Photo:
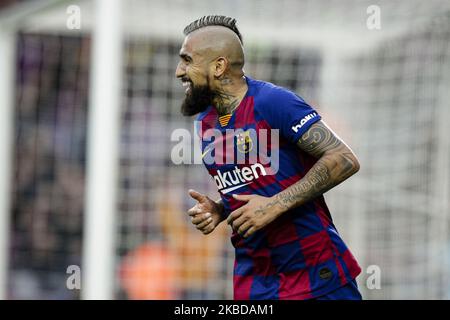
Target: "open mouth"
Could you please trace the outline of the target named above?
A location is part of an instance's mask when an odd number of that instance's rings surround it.
[[[186,88],[185,91],[186,94],[191,88],[192,86],[192,83],[189,81],[182,81],[182,86]]]

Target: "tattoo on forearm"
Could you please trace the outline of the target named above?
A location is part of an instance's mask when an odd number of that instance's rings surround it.
[[[295,184],[291,186],[282,192],[279,193],[276,198],[283,209],[287,210],[300,203],[303,203],[318,196],[333,186],[331,186],[330,172],[324,160],[319,160],[310,170],[305,177]]]
[[[280,202],[277,200],[275,200],[270,202],[264,206],[260,206],[256,211],[255,209],[255,213],[257,216],[261,216],[267,214],[271,208],[275,207]]]

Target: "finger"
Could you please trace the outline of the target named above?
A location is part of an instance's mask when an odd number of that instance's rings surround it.
[[[202,213],[203,212],[198,206],[194,206],[194,207],[188,210],[187,212],[189,216],[195,216]]]
[[[248,215],[244,215],[244,214],[237,218],[232,222],[232,226],[233,230],[238,230],[240,226],[249,220],[249,219]]]
[[[243,223],[240,227],[236,229],[238,234],[242,236],[244,236],[247,230],[252,227],[252,223],[249,221],[247,221]]]
[[[256,196],[254,195],[245,195],[233,194],[233,197],[237,200],[242,201],[246,201],[246,202],[250,200],[252,198]]]
[[[257,231],[257,228],[255,226],[251,226],[253,227],[250,227],[244,235],[243,237],[246,238],[250,237],[252,235]]]
[[[197,224],[196,228],[200,230],[202,230],[214,220],[210,217],[208,218],[202,222],[198,224]]]
[[[192,189],[191,188],[188,192],[191,197],[196,200],[200,202],[203,201],[206,197],[206,196]]]
[[[234,221],[233,220],[237,218],[242,215],[242,214],[245,210],[245,208],[243,207],[241,207],[235,210],[236,211],[231,212],[227,219],[227,223],[230,224]]]
[[[191,217],[191,222],[196,225],[203,222],[204,221],[211,217],[211,215],[209,212],[205,214],[199,214],[193,217]]]
[[[206,229],[202,230],[202,232],[205,236],[206,235],[210,233],[214,230],[215,230],[215,228],[214,224],[210,224],[206,227],[204,228]]]

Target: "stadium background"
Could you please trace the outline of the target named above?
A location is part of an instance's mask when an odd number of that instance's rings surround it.
[[[206,238],[191,226],[185,212],[193,203],[186,194],[187,188],[194,188],[213,197],[218,196],[214,185],[201,165],[175,165],[171,160],[171,133],[178,128],[192,129],[192,119],[182,117],[178,111],[185,90],[174,76],[185,25],[206,14],[222,14],[235,17],[244,36],[247,75],[293,89],[319,110],[323,117],[354,150],[363,166],[358,174],[326,195],[336,225],[364,269],[358,282],[365,299],[450,299],[450,125],[450,2],[446,0],[411,1],[319,0],[276,0],[219,1],[215,0],[119,1],[11,0],[0,2],[0,267],[0,296],[6,299],[232,299],[233,250],[229,240],[229,231],[224,225]],[[96,142],[92,108],[98,108],[107,123],[110,108],[117,111],[120,123],[104,145],[118,145],[118,151],[104,154],[102,159],[115,165],[115,183],[104,185],[110,197],[96,196],[97,189],[88,188],[89,183],[102,187],[87,151]],[[95,45],[109,47],[105,40],[119,43],[119,52],[103,56],[120,72],[112,73],[122,90],[104,103],[96,103],[96,82],[107,77],[95,64],[101,62],[92,50]],[[69,265],[80,265],[83,278],[81,290],[69,290],[66,286]],[[107,38],[96,40],[95,35],[106,15],[114,13],[114,7],[120,13]],[[366,10],[371,4],[381,8],[381,30],[370,30],[366,23],[371,14]],[[68,29],[69,5],[77,5],[81,11],[81,29]],[[381,272],[381,289],[368,289],[371,266],[377,266]],[[110,203],[110,210],[94,210],[106,204]],[[108,218],[102,222],[94,219],[99,216]]]

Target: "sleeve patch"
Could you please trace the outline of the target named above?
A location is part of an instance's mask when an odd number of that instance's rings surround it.
[[[296,125],[292,126],[292,130],[296,133],[307,123],[313,119],[314,119],[319,115],[315,112],[312,112],[302,118]]]

